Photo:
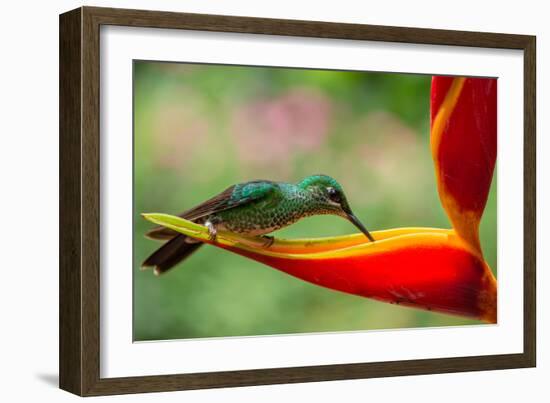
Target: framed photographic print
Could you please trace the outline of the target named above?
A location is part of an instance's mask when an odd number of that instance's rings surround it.
[[[60,388],[84,396],[528,367],[535,366],[535,40],[533,36],[84,7],[60,15]]]

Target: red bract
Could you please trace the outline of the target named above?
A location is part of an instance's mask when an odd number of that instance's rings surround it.
[[[334,249],[319,253],[311,252],[304,254],[263,254],[237,247],[229,249],[306,281],[336,290],[387,302],[492,321],[492,315],[486,308],[494,304],[492,276],[485,262],[459,237],[450,231],[444,232],[413,233],[379,241],[374,244],[363,244],[343,249]]]
[[[495,165],[497,144],[496,110],[497,104],[497,79],[470,78],[434,77],[432,81],[431,102],[432,150],[441,201],[456,231],[479,250],[478,226],[486,204]]]
[[[451,230],[432,228],[401,228],[371,233],[377,241],[372,244],[361,234],[333,238],[294,240],[277,240],[267,249],[262,240],[220,232],[215,243],[210,242],[205,227],[176,217],[159,214],[144,214],[148,220],[255,260],[316,285],[381,301],[480,319],[492,323],[496,322],[496,306],[497,284],[488,265],[484,260],[479,242],[478,227],[488,196],[496,158],[496,80],[454,77],[434,77],[432,81],[431,110],[431,144],[440,198],[453,226]]]

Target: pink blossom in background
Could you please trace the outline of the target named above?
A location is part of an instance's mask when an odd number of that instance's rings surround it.
[[[326,139],[330,127],[332,108],[330,101],[324,94],[308,89],[303,88],[291,90],[276,98],[259,100],[239,106],[234,112],[232,124],[232,130],[241,162],[256,165],[271,165],[275,163],[279,164],[299,153],[316,151],[320,148]]]

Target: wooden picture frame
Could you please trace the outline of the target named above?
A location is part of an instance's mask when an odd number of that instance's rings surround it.
[[[535,169],[535,36],[318,22],[286,20],[87,7],[83,7],[60,15],[60,388],[82,396],[286,383],[318,381],[532,367],[536,364],[535,257],[536,224],[535,217],[536,174]],[[100,28],[105,25],[210,31],[228,33],[243,33],[442,45],[524,50],[524,212],[524,316],[523,353],[496,355],[282,368],[115,378],[100,378],[99,252],[100,242],[100,210],[99,134],[100,88],[99,82]]]

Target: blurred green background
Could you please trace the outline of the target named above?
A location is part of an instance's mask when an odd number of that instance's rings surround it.
[[[134,61],[134,340],[148,340],[253,335],[457,325],[481,323],[476,321],[377,302],[315,286],[260,264],[214,247],[204,247],[181,265],[160,277],[139,269],[141,262],[161,244],[142,236],[152,226],[139,216],[143,212],[180,213],[236,183],[256,179],[296,182],[310,174],[323,173],[333,176],[343,185],[352,209],[371,231],[390,228],[411,226],[450,227],[439,201],[429,146],[429,108],[430,76],[419,75],[166,63]],[[317,237],[353,233],[357,231],[349,222],[338,217],[323,216],[307,218],[275,234],[281,238]],[[489,264],[496,271],[496,176],[481,226],[482,245]]]

